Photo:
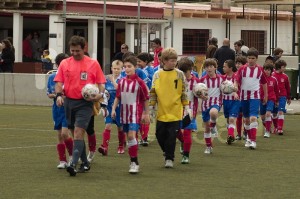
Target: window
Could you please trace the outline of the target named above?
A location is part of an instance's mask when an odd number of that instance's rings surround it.
[[[265,54],[266,44],[266,33],[265,31],[261,31],[245,30],[241,30],[241,38],[245,41],[245,45],[249,47],[249,48],[252,47],[256,48],[258,50],[259,54]]]
[[[207,29],[183,29],[183,33],[182,52],[184,54],[205,54],[206,52],[207,46],[207,42],[209,38],[209,30]]]

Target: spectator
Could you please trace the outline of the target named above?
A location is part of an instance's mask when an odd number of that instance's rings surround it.
[[[41,59],[43,66],[43,73],[47,73],[49,71],[53,69],[53,64],[51,59],[49,50],[44,50],[43,53],[42,57],[41,55]]]
[[[242,39],[240,39],[239,42],[241,42],[242,46],[241,49],[244,53],[248,54],[247,53],[249,49],[250,48],[245,45],[245,41]]]
[[[226,60],[235,60],[235,52],[230,47],[230,40],[227,38],[226,37],[223,41],[223,46],[217,49],[214,55],[214,59],[215,57],[218,61],[218,68],[217,70],[222,74],[224,74],[223,69],[223,65]]]
[[[40,38],[40,34],[39,33],[35,31],[33,34],[33,39],[31,40],[32,56],[34,61],[41,61],[41,57],[43,50],[42,44],[39,39]]]
[[[128,52],[128,45],[126,44],[122,44],[121,47],[121,51],[115,54],[114,58],[113,56],[113,62],[114,60],[118,60],[122,61],[123,59],[122,58],[124,54]]]
[[[206,53],[206,58],[213,58],[213,56],[216,51],[218,47],[218,42],[217,38],[213,37],[209,39],[208,42],[208,47]]]
[[[32,60],[32,51],[31,42],[30,44],[32,37],[32,33],[27,33],[25,39],[23,41],[23,62],[31,62]]]
[[[2,52],[0,62],[0,71],[3,72],[12,73],[13,71],[13,65],[15,58],[13,52],[11,43],[6,39],[5,38],[2,42],[3,49]]]
[[[151,41],[153,52],[154,50],[154,58],[153,67],[156,68],[159,64],[160,66],[160,63],[158,55],[161,51],[162,53],[163,48],[161,46],[161,40],[159,38],[155,38],[155,39]]]
[[[236,57],[241,56],[245,56],[248,54],[244,52],[243,52],[241,48],[242,48],[242,43],[240,41],[236,41],[235,43],[234,41],[234,45],[235,53]]]
[[[282,54],[283,54],[283,50],[280,48],[275,48],[273,52],[273,59],[274,63],[281,58]]]

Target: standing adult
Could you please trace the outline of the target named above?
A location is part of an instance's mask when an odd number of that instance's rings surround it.
[[[122,58],[124,54],[128,52],[128,45],[126,44],[122,44],[121,47],[121,51],[115,54],[115,56],[114,56],[112,61],[118,60],[122,61]]]
[[[214,37],[213,37],[209,39],[208,42],[208,47],[206,53],[206,59],[209,58],[213,58],[214,54],[216,51],[218,47],[218,39]]]
[[[154,50],[154,56],[153,67],[156,68],[159,64],[160,66],[160,61],[158,55],[158,54],[162,52],[163,48],[161,46],[161,40],[159,38],[155,38],[155,39],[151,41],[153,52]]]
[[[241,48],[242,52],[244,52],[246,55],[249,49],[249,47],[245,45],[245,41],[242,39],[240,39],[239,42],[241,42],[242,46]]]
[[[275,48],[273,52],[273,57],[272,55],[274,63],[282,57],[283,51],[281,48]]]
[[[222,74],[224,74],[223,69],[223,65],[226,60],[235,60],[235,51],[230,48],[230,40],[227,38],[226,37],[223,41],[223,46],[217,49],[214,55],[214,59],[215,57],[218,61],[218,66],[217,70]]]
[[[54,80],[56,83],[55,92],[56,90],[56,102],[58,106],[62,106],[64,103],[68,127],[73,132],[74,137],[73,160],[67,168],[67,172],[69,172],[70,176],[75,176],[77,172],[76,167],[79,158],[81,158],[82,163],[79,169],[80,172],[88,171],[90,168],[89,163],[87,159],[84,138],[84,134],[87,128],[93,112],[93,101],[99,101],[103,97],[104,85],[106,81],[104,75],[98,62],[84,55],[85,38],[78,36],[72,36],[69,42],[70,52],[72,56],[62,61],[59,68],[56,76]],[[87,100],[84,100],[81,93],[82,88],[87,84],[97,84],[100,92]],[[64,89],[65,98],[61,95]]]
[[[40,34],[36,31],[33,33],[33,37],[31,41],[32,55],[34,61],[41,61],[41,57],[43,50],[42,44],[39,38],[40,38]]]
[[[0,62],[0,70],[1,72],[12,73],[13,71],[13,64],[15,60],[15,57],[12,48],[12,46],[9,40],[5,39],[2,41],[2,45],[3,47]]]
[[[23,41],[23,62],[31,62],[32,60],[32,49],[31,45],[32,33],[27,33],[25,39]]]
[[[242,48],[242,43],[240,41],[236,41],[235,43],[234,41],[234,46],[236,57],[241,56],[245,56],[248,54],[244,52],[243,52],[241,48]]]

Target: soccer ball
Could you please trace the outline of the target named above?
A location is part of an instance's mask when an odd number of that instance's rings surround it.
[[[81,93],[83,97],[86,100],[88,100],[92,97],[90,96],[94,96],[99,93],[99,89],[98,86],[97,86],[94,84],[86,84],[82,89]]]
[[[208,96],[208,90],[207,86],[203,83],[197,83],[193,88],[193,94],[197,97],[199,98],[202,97]]]
[[[223,81],[220,87],[221,92],[225,94],[231,94],[234,90],[234,85],[232,81],[226,80],[224,81]]]

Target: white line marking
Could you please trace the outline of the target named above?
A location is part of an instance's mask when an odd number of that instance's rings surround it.
[[[18,147],[12,147],[4,148],[0,148],[0,150],[6,150],[17,149],[21,149],[36,148],[51,147],[57,146],[55,145],[41,145],[39,146],[32,146]]]
[[[46,132],[52,131],[56,131],[54,130],[37,129],[31,129],[17,128],[2,128],[4,127],[0,128],[0,130],[14,130],[29,131],[48,131]]]

